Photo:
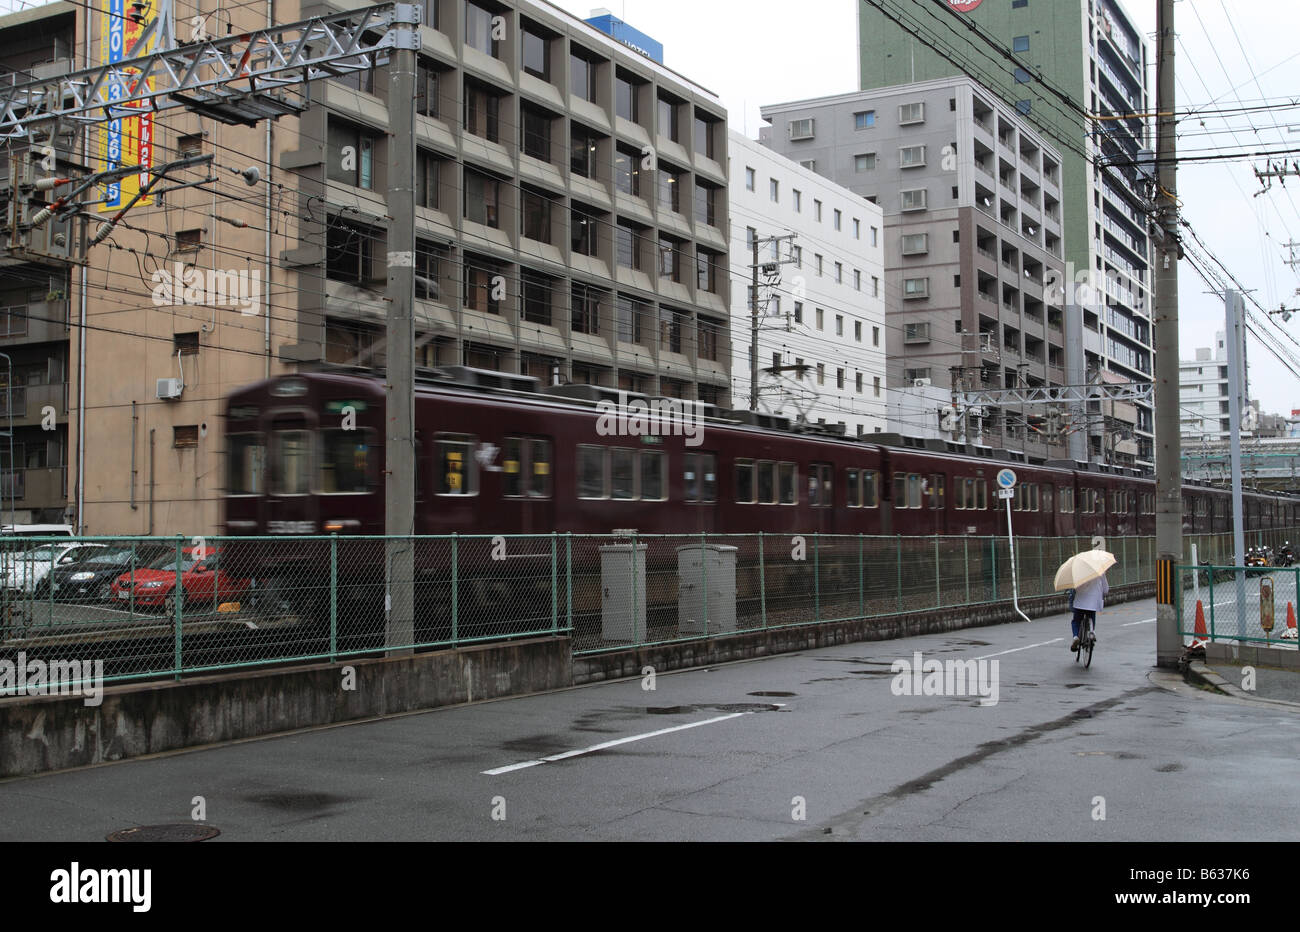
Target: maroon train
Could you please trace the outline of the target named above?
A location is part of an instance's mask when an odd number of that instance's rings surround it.
[[[1155,482],[1147,477],[1012,463],[947,451],[893,446],[735,421],[735,417],[660,422],[658,434],[644,433],[645,425],[615,422],[589,386],[541,390],[532,379],[473,370],[448,370],[446,378],[421,382],[416,389],[417,477],[416,533],[607,533],[619,529],[658,533],[993,534],[1005,533],[1005,510],[995,497],[994,476],[1006,465],[1016,470],[1015,531],[1026,536],[1152,535],[1155,531]],[[321,372],[273,378],[233,393],[227,401],[225,530],[230,535],[382,534],[384,515],[384,382],[375,376]],[[1231,531],[1230,495],[1210,487],[1184,488],[1184,532],[1201,533]],[[1288,497],[1248,494],[1246,528],[1254,531],[1300,524],[1300,502]]]

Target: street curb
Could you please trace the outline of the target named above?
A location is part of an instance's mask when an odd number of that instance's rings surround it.
[[[1254,695],[1234,685],[1200,661],[1191,661],[1186,668],[1183,678],[1190,684],[1204,687],[1229,697],[1257,704],[1264,704],[1289,709],[1300,710],[1300,703],[1283,700],[1270,699]]]

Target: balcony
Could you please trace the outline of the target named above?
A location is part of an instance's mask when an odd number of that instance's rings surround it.
[[[65,298],[0,308],[0,346],[61,341],[68,340],[68,302]]]
[[[42,420],[45,406],[52,407],[57,416],[66,417],[68,410],[68,383],[56,383],[44,385],[14,386],[10,392],[0,387],[0,421],[6,430],[10,413],[10,399],[12,399],[12,414],[14,427],[38,425]]]
[[[6,508],[9,504],[11,491],[14,498],[14,507],[20,509],[39,509],[56,507],[66,504],[66,467],[53,467],[49,468],[24,468],[9,472],[0,473],[0,495]]]

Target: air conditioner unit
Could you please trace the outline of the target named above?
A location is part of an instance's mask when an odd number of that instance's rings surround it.
[[[156,386],[156,398],[160,400],[169,400],[181,398],[183,391],[183,382],[179,379],[169,378],[157,379]]]
[[[929,387],[932,383],[931,379],[927,378],[918,378],[913,380],[914,387],[919,388]]]

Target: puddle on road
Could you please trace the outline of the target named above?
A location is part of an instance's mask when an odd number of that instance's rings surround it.
[[[795,697],[797,693],[786,691],[757,691],[746,694],[757,697]]]
[[[645,707],[645,713],[655,715],[666,715],[685,714],[700,710],[714,710],[726,713],[779,711],[782,707],[778,705],[763,703],[734,703],[732,704],[717,704],[659,707]]]
[[[1154,768],[1155,772],[1167,773],[1183,771],[1186,767],[1182,764],[1178,763],[1168,763]]]

